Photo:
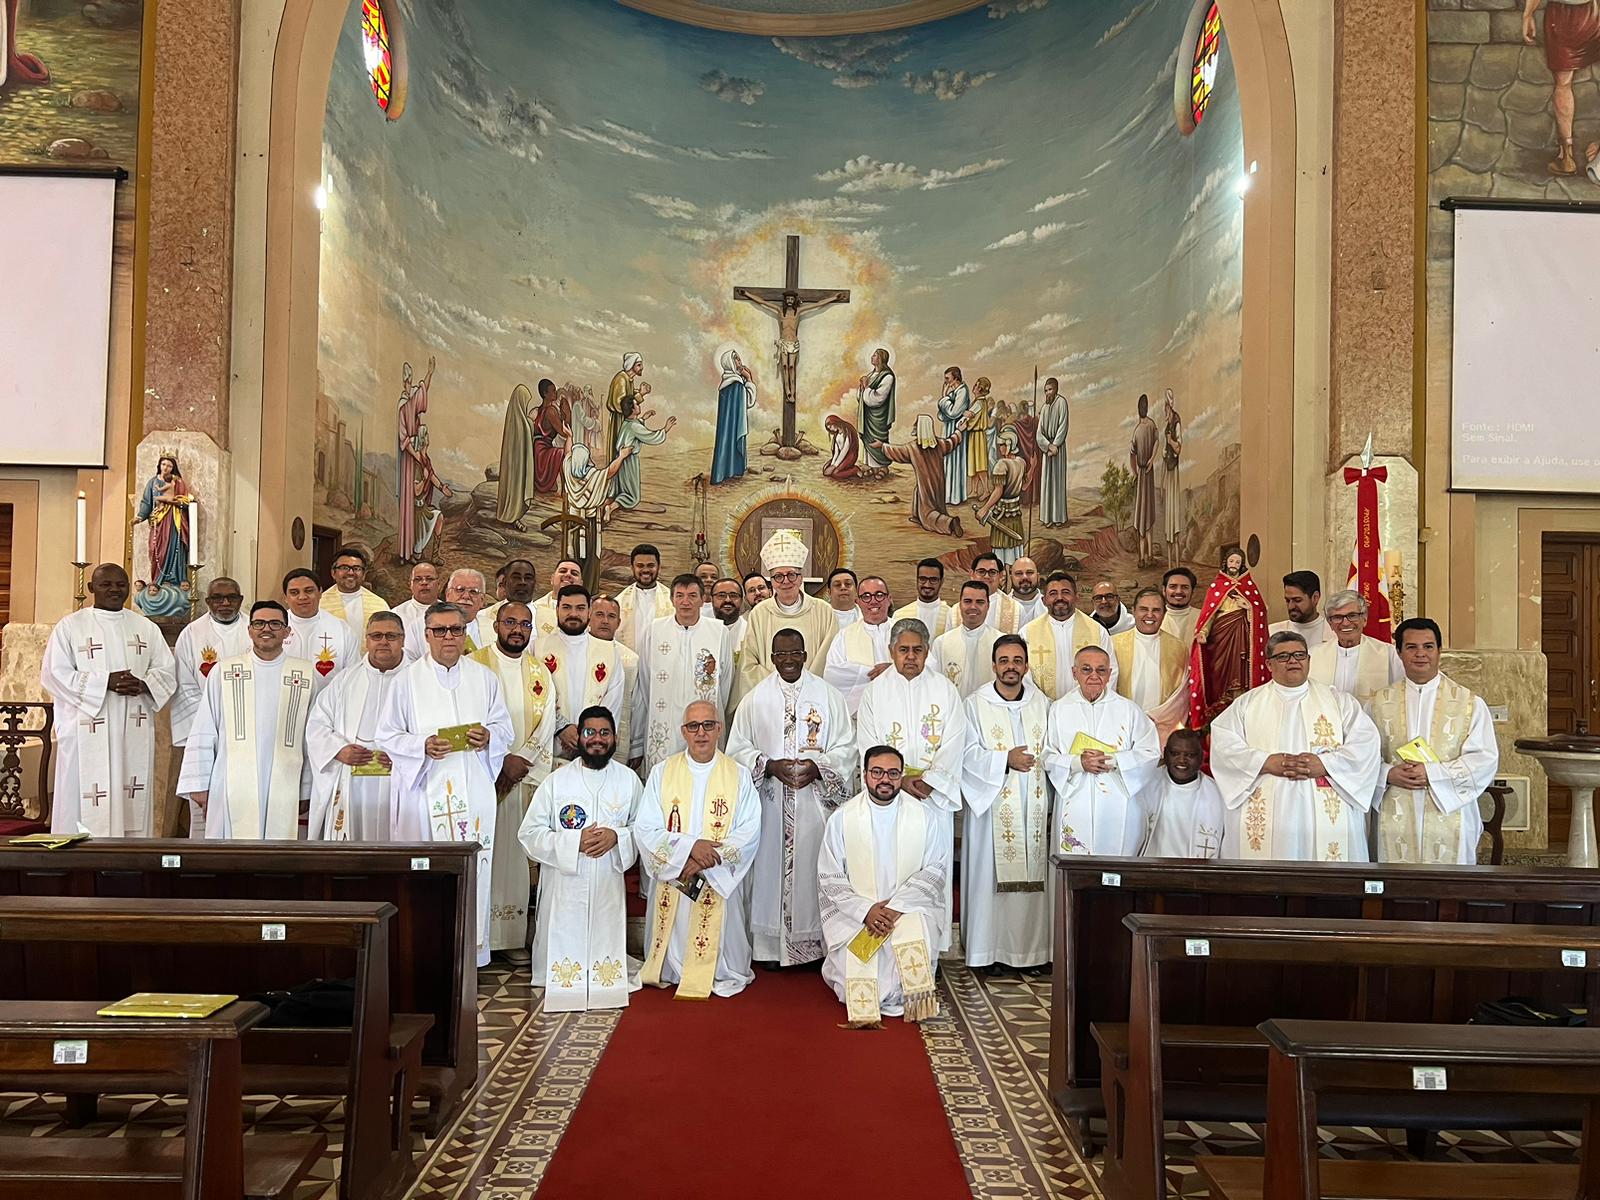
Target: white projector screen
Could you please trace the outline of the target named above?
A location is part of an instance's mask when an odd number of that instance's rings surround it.
[[[1594,400],[1600,362],[1600,212],[1566,209],[1458,207],[1455,212],[1454,328],[1452,394],[1452,489],[1466,491],[1600,493],[1600,430]]]
[[[108,384],[115,176],[64,174],[0,174],[0,275],[6,282],[0,289],[0,465],[103,466]]]

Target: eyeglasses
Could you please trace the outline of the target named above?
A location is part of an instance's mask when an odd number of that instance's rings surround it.
[[[404,634],[393,632],[368,632],[366,636],[368,640],[382,642],[396,642],[404,640]]]
[[[1272,654],[1268,656],[1270,661],[1295,664],[1302,664],[1308,662],[1311,656],[1307,651]]]
[[[1074,674],[1086,678],[1110,677],[1110,666],[1085,666],[1074,668]]]
[[[781,570],[772,572],[770,577],[773,582],[798,582],[802,577],[801,572],[797,570]]]
[[[467,629],[463,626],[428,627],[425,633],[438,637],[459,637],[465,634]]]
[[[773,661],[805,659],[806,655],[806,651],[802,650],[796,651],[774,651],[771,656]]]
[[[858,592],[858,600],[865,603],[874,603],[884,601],[888,599],[888,593],[885,591],[874,591],[872,592]]]
[[[342,573],[363,572],[366,568],[360,564],[336,564],[331,569],[333,573]]]
[[[260,631],[281,631],[288,628],[286,621],[253,619],[249,623],[249,629]]]
[[[527,632],[532,630],[533,624],[531,620],[511,621],[505,618],[503,618],[496,622],[497,626]]]
[[[720,720],[703,720],[701,721],[687,721],[682,724],[682,728],[685,733],[708,733],[713,732],[721,726]]]
[[[1327,620],[1331,623],[1343,624],[1348,623],[1357,623],[1364,620],[1365,614],[1359,611],[1340,613],[1328,613]]]
[[[447,588],[448,594],[463,596],[482,596],[484,592],[483,588],[470,587],[464,587],[457,585],[452,585]]]
[[[614,736],[614,730],[609,726],[601,727],[585,726],[580,728],[579,732],[581,737],[588,738],[593,738],[605,736]]]
[[[868,767],[865,771],[866,778],[887,781],[900,781],[904,775],[903,770],[898,768],[876,768]]]

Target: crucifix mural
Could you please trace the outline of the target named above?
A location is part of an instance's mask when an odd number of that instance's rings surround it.
[[[779,322],[779,333],[776,345],[783,396],[782,427],[782,447],[796,448],[796,377],[799,346],[798,333],[801,319],[830,305],[850,302],[851,292],[847,289],[801,289],[799,283],[800,235],[788,235],[786,241],[785,278],[783,287],[734,287],[733,299],[749,302],[766,311]]]

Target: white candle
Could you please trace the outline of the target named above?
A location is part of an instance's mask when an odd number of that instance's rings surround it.
[[[190,551],[189,555],[190,565],[196,567],[201,566],[198,515],[199,507],[197,500],[191,500],[187,507],[189,518]]]
[[[76,552],[74,562],[79,563],[86,563],[86,517],[87,513],[86,492],[80,491],[77,496],[76,519]]]

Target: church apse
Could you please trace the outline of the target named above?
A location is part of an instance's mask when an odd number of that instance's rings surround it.
[[[787,523],[803,532],[818,576],[840,563],[885,574],[898,602],[910,600],[915,561],[931,555],[959,573],[984,549],[1134,585],[1157,578],[1169,563],[1213,564],[1238,531],[1243,136],[1224,32],[1195,0],[998,2],[902,31],[818,39],[758,37],[691,28],[601,0],[567,0],[530,10],[506,0],[356,1],[335,57],[326,118],[318,359],[316,521],[374,549],[379,590],[400,598],[407,562],[419,556],[489,568],[523,555],[544,571],[574,542],[593,552],[605,586],[626,583],[628,549],[653,541],[671,566],[710,559],[732,574],[754,568],[764,532]],[[374,102],[372,11],[404,24],[404,112],[396,119]]]

